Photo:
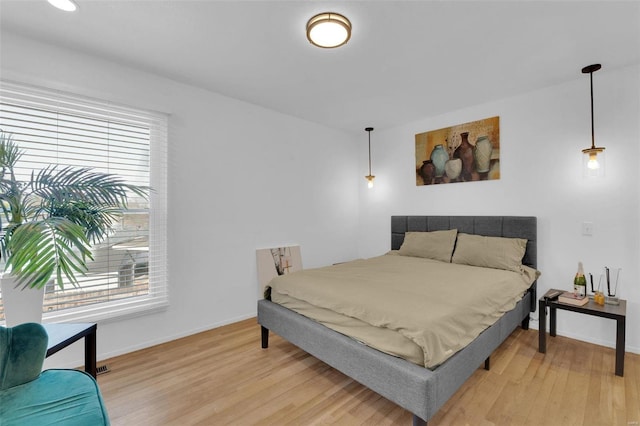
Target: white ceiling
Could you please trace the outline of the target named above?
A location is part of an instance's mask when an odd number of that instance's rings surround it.
[[[640,63],[640,2],[636,1],[427,1],[251,1],[175,0],[171,1],[77,0],[79,11],[72,14],[57,11],[44,0],[0,0],[0,29],[85,52],[335,128],[356,132],[369,125],[381,129],[469,106],[522,93],[580,78],[582,66],[602,62],[604,71]],[[353,35],[348,44],[333,51],[310,46],[305,35],[305,22],[314,14],[327,11],[343,12],[353,23]]]

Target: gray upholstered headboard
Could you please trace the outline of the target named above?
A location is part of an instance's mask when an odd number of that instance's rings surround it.
[[[537,217],[508,216],[391,216],[391,249],[398,250],[404,241],[405,232],[419,232],[455,229],[463,233],[490,236],[518,238],[527,238],[527,246],[523,261],[525,265],[537,268]]]

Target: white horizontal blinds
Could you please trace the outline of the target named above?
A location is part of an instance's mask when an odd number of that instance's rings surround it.
[[[128,207],[114,226],[108,238],[93,244],[93,260],[88,261],[88,273],[79,279],[80,285],[77,289],[67,284],[64,290],[48,285],[45,296],[45,310],[50,316],[75,318],[79,315],[94,314],[105,316],[130,310],[167,304],[166,267],[166,190],[167,116],[128,108],[42,89],[2,82],[0,88],[0,129],[14,134],[14,139],[25,152],[20,162],[19,177],[27,180],[32,170],[39,170],[52,165],[59,167],[89,167],[95,170],[117,175],[128,183],[154,188],[149,201],[131,192]]]

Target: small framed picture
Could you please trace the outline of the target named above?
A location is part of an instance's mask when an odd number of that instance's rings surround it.
[[[259,293],[259,297],[263,297],[266,286],[274,277],[291,273],[297,271],[302,270],[302,263],[300,245],[259,249],[256,250]]]

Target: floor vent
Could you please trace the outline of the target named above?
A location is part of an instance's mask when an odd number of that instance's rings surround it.
[[[103,374],[108,372],[109,370],[107,366],[105,365],[101,365],[103,366],[98,366],[96,370],[97,375]]]

